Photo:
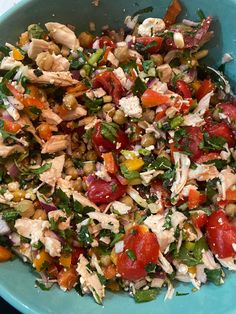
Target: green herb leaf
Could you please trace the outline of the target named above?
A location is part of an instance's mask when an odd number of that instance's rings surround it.
[[[204,10],[198,9],[197,11],[197,15],[198,15],[201,21],[205,19],[206,19],[206,17],[203,11]]]
[[[41,109],[38,108],[34,106],[32,107],[30,107],[30,111],[34,114],[39,115],[42,113]]]
[[[145,270],[149,273],[149,272],[153,272],[155,270],[156,266],[156,264],[151,262],[150,262],[145,266]]]
[[[223,283],[222,278],[222,269],[215,269],[211,270],[207,269],[204,269],[204,273],[205,272],[207,276],[207,280],[213,283],[218,286],[222,284]]]
[[[39,39],[43,39],[46,34],[46,31],[43,30],[39,25],[40,24],[35,24],[31,25],[28,29],[29,34],[31,38]]]
[[[136,256],[133,250],[129,249],[127,249],[126,252],[127,256],[133,261],[137,260],[136,259]]]
[[[38,175],[43,173],[51,168],[52,164],[53,163],[45,163],[44,165],[36,169],[29,169],[31,173],[36,174]]]
[[[170,161],[165,157],[157,157],[153,162],[149,164],[147,168],[150,170],[154,169],[157,170],[168,170],[172,169],[172,165]]]
[[[179,115],[175,117],[171,120],[170,121],[170,127],[171,129],[175,129],[181,125],[183,123],[184,119],[181,115]]]
[[[140,176],[139,172],[135,171],[129,171],[125,165],[123,164],[120,165],[121,172],[126,179],[128,180],[132,180],[140,178]]]
[[[137,65],[135,61],[136,60],[132,60],[128,62],[120,65],[123,70],[125,73],[129,73],[131,69],[135,69],[137,72]]]
[[[158,46],[158,42],[156,41],[152,41],[142,49],[144,50],[142,51],[147,51],[149,49],[153,47]]]
[[[11,50],[11,49],[5,46],[0,46],[0,52],[4,54],[6,56],[8,56]]]
[[[118,242],[121,240],[124,235],[123,233],[117,233],[119,234],[115,234],[113,239],[109,246],[112,247]]]
[[[177,291],[176,294],[176,296],[185,296],[190,294],[188,293],[181,293]]]
[[[133,91],[134,95],[139,96],[139,97],[144,93],[147,88],[146,84],[142,81],[140,77],[138,76],[136,79],[133,87]]]
[[[215,160],[210,160],[207,162],[204,163],[207,164],[211,164],[215,165],[215,166],[220,172],[227,164],[227,160],[217,159],[213,159]]]
[[[87,108],[88,108],[89,114],[94,114],[101,110],[101,108],[103,104],[103,100],[102,98],[96,99],[96,98],[92,100],[93,99],[88,98],[85,94],[83,97],[83,99],[84,103]]]
[[[101,122],[101,133],[103,137],[109,140],[113,143],[115,142],[117,137],[117,133],[119,129],[119,126],[116,124],[112,122],[108,123],[104,122]]]
[[[153,7],[151,6],[144,8],[137,11],[132,15],[132,18],[138,15],[139,15],[151,12],[153,11]]]
[[[171,217],[172,213],[171,209],[167,215],[166,215],[165,219],[165,223],[163,225],[164,229],[169,230],[172,228]]]
[[[148,302],[156,299],[156,298],[159,293],[159,289],[151,289],[147,290],[136,290],[135,294],[134,295],[135,302],[140,303],[144,302]]]
[[[205,148],[211,150],[219,150],[223,149],[224,144],[227,142],[226,139],[220,136],[212,136],[210,137],[208,133],[205,132],[203,138],[204,136],[204,141],[198,146],[203,149]]]
[[[36,286],[40,288],[40,289],[44,291],[48,291],[52,288],[53,284],[54,283],[49,283],[45,284],[37,280],[35,280],[35,282]]]
[[[84,65],[85,65],[87,61],[85,56],[82,51],[79,51],[78,49],[77,54],[77,58],[73,58],[72,56],[69,56],[68,60],[70,61],[70,68],[73,69],[79,69]]]
[[[85,245],[90,245],[88,244],[92,243],[93,239],[91,235],[88,230],[88,226],[84,225],[82,225],[80,230],[78,234],[78,241]]]
[[[8,209],[10,210],[6,210],[2,212],[2,216],[5,221],[7,222],[14,221],[21,216],[19,214],[16,210],[12,209]]]
[[[153,61],[154,60],[145,60],[142,65],[143,67],[144,72],[147,73],[148,73],[149,69],[155,67],[155,65]]]

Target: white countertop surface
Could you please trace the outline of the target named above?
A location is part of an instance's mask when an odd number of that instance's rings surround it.
[[[21,0],[0,0],[0,15],[7,11],[10,8],[15,4],[19,2]]]

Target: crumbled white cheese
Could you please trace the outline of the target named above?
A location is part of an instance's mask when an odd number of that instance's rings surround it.
[[[118,69],[114,69],[113,73],[114,73],[117,78],[118,78],[122,85],[126,90],[130,90],[131,87],[133,83],[128,79],[127,78],[125,74],[125,73],[121,67],[116,68]]]
[[[127,116],[128,116],[132,118],[140,118],[142,115],[142,108],[140,104],[139,98],[136,96],[133,96],[129,97],[124,97],[119,100],[119,103],[120,107],[124,112],[126,117]]]
[[[132,18],[131,16],[126,16],[125,20],[124,22],[126,26],[130,29],[134,29],[138,21],[139,15],[136,15],[136,16]]]
[[[60,241],[54,238],[50,237],[45,237],[44,239],[45,251],[49,253],[50,256],[55,257],[60,256],[61,250],[61,245]]]
[[[116,67],[118,67],[119,63],[119,61],[110,50],[107,57],[107,59],[110,63]]]
[[[6,191],[3,195],[6,201],[11,201],[14,197],[14,195],[8,191]]]
[[[96,98],[100,98],[106,95],[106,92],[102,89],[104,88],[99,87],[101,88],[94,89],[93,92],[93,93]]]
[[[123,203],[118,201],[114,201],[112,204],[112,206],[114,210],[114,212],[119,214],[120,215],[124,215],[128,213],[130,211],[131,207],[132,206],[129,206]]]
[[[124,241],[120,241],[116,243],[115,246],[115,253],[118,254],[122,252],[123,252],[124,248]]]
[[[2,217],[0,214],[0,234],[1,236],[4,235],[8,234],[10,231],[10,229],[7,223]]]
[[[148,18],[144,20],[142,24],[139,25],[138,30],[138,34],[142,36],[151,36],[157,33],[158,32],[163,31],[165,28],[165,23],[162,19],[158,18]]]

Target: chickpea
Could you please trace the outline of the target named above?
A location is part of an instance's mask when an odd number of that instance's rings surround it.
[[[82,142],[79,147],[80,152],[83,154],[85,153],[86,149],[86,145]]]
[[[143,113],[142,118],[149,123],[152,123],[154,121],[155,117],[155,111],[150,109],[148,109]]]
[[[227,204],[225,208],[225,211],[227,215],[231,217],[235,217],[236,215],[236,204],[232,203],[228,204]]]
[[[155,145],[156,141],[155,137],[151,134],[144,134],[142,137],[141,141],[141,145],[144,147],[148,147],[152,145]]]
[[[102,255],[100,259],[100,261],[103,267],[104,265],[105,267],[110,265],[111,263],[111,259],[109,255]]]
[[[61,48],[61,53],[63,57],[68,57],[70,53],[70,52],[69,48],[68,48],[64,46]]]
[[[78,103],[74,95],[70,94],[66,94],[63,99],[63,104],[65,107],[66,108],[69,110],[75,109],[78,104]]]
[[[60,49],[54,42],[50,42],[50,43],[48,47],[48,51],[52,54],[53,53],[57,55],[61,54],[60,53]]]
[[[87,152],[86,155],[86,160],[91,161],[95,161],[97,159],[97,155],[95,151],[91,150]]]
[[[23,217],[29,218],[33,216],[35,212],[34,206],[32,201],[30,200],[23,200],[19,202],[16,207],[17,212],[19,212],[19,214]]]
[[[112,96],[108,95],[104,95],[106,96],[103,96],[103,99],[104,103],[111,103],[112,101]]]
[[[75,167],[70,167],[68,168],[67,168],[65,172],[67,174],[65,175],[71,176],[72,179],[76,179],[78,176],[78,172]]]
[[[104,113],[110,115],[108,116],[113,117],[115,113],[115,109],[113,104],[111,103],[106,103],[103,107],[102,109]]]
[[[46,71],[49,71],[53,65],[54,61],[54,59],[52,55],[48,52],[43,52],[39,53],[36,59],[36,63],[39,68]]]
[[[42,209],[36,209],[34,214],[32,218],[35,219],[47,220],[47,216],[46,212]]]
[[[64,165],[65,169],[72,167],[73,167],[73,163],[71,159],[66,159],[65,164]]]
[[[88,162],[84,162],[83,169],[83,170],[86,176],[87,175],[88,175],[94,172],[95,168],[95,166],[94,162],[90,161],[86,161]]]
[[[127,195],[123,196],[120,200],[120,201],[128,206],[134,207],[133,206],[133,200],[130,196]]]
[[[119,110],[116,110],[114,115],[113,117],[113,121],[118,124],[120,125],[125,123],[126,120],[124,112],[122,110],[118,109]]]
[[[114,53],[115,57],[121,62],[125,62],[129,60],[130,59],[129,50],[127,46],[121,46],[123,47],[119,47],[115,48]]]
[[[80,45],[85,48],[91,48],[93,42],[94,36],[88,32],[81,32],[79,36]]]
[[[25,196],[26,192],[23,190],[17,190],[12,193],[14,197],[13,200],[13,201],[18,202],[19,202],[25,198]]]
[[[161,54],[152,54],[154,55],[150,55],[152,56],[150,57],[157,66],[159,66],[163,64],[163,58]]]
[[[79,178],[78,179],[73,181],[72,184],[74,190],[78,192],[82,191],[83,187],[82,186],[82,180],[83,179]]]
[[[8,185],[8,190],[11,192],[13,192],[19,189],[19,183],[15,181],[16,182],[10,182]]]

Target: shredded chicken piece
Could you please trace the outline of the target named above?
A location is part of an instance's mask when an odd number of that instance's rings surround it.
[[[78,81],[72,78],[72,74],[68,71],[58,72],[52,72],[42,71],[42,75],[39,76],[35,75],[35,70],[30,69],[29,71],[28,69],[27,78],[28,78],[30,82],[34,83],[45,84],[53,84],[58,86],[62,86],[64,87],[77,84],[79,82]]]
[[[70,49],[75,50],[80,47],[79,42],[74,32],[66,26],[62,24],[55,22],[49,22],[45,24],[46,27],[49,32],[50,37],[54,39],[55,42],[63,45]]]
[[[36,131],[31,121],[27,115],[25,114],[23,114],[17,122],[18,123],[23,127],[27,126],[27,128],[25,130],[33,135],[35,139],[40,145],[42,144],[42,140],[37,136]]]
[[[226,258],[221,258],[223,259],[217,258],[221,265],[224,267],[229,268],[227,269],[232,270],[236,271],[236,265],[234,261],[234,258],[233,257],[230,257]]]
[[[87,112],[87,110],[82,107],[82,106],[78,104],[76,108],[72,110],[70,110],[64,115],[63,116],[63,121],[70,121],[75,120],[81,117],[86,116]]]
[[[48,214],[49,222],[52,217],[56,223],[60,218],[61,217],[67,219],[64,221],[59,222],[58,227],[59,230],[65,230],[69,228],[70,228],[70,223],[71,217],[67,217],[67,215],[61,210],[53,210],[55,211],[50,211]]]
[[[66,135],[54,135],[44,144],[41,152],[42,154],[49,153],[53,153],[64,150],[67,148],[67,140],[68,136]]]
[[[236,184],[236,174],[233,173],[230,167],[227,167],[227,168],[221,171],[219,175],[219,178],[221,182],[221,185],[218,185],[219,192],[222,194],[222,199],[224,200],[226,197],[226,192],[232,185]]]
[[[56,125],[60,124],[63,120],[61,119],[59,115],[58,116],[55,112],[54,113],[52,109],[48,108],[49,109],[43,109],[42,111],[42,115],[41,113],[42,118],[46,120],[46,122],[52,125]]]
[[[51,162],[52,163],[51,168],[41,174],[40,175],[40,179],[41,181],[46,183],[51,186],[54,187],[59,178],[61,178],[62,171],[64,166],[65,159],[65,155],[60,155],[62,156],[55,157],[54,159],[46,161],[49,163]]]
[[[29,58],[35,60],[39,54],[45,51],[47,51],[50,45],[50,42],[44,41],[46,40],[32,38],[32,40],[29,46],[28,53]]]
[[[26,150],[25,149],[23,146],[16,144],[12,146],[7,146],[0,142],[0,157],[6,158],[7,157],[17,152],[22,153]]]
[[[98,206],[97,206],[87,198],[80,193],[76,192],[73,192],[73,198],[78,201],[84,206],[86,206],[93,207],[96,211],[100,212],[100,210]]]
[[[202,164],[197,164],[196,163],[197,167],[196,169],[191,169],[189,170],[188,179],[190,180],[195,179],[199,181],[207,181],[215,178],[219,176],[219,173],[217,169],[214,165]]]
[[[190,159],[184,154],[178,152],[174,152],[174,159],[176,167],[176,177],[174,182],[171,188],[171,190],[174,195],[178,195],[182,190],[187,182],[189,169],[190,165]]]
[[[16,61],[14,58],[10,57],[4,57],[1,62],[0,65],[0,70],[11,70],[16,67],[19,67],[23,64],[19,61]]]
[[[161,252],[159,254],[159,261],[160,265],[164,271],[168,274],[171,274],[173,271],[173,269],[171,265]]]
[[[119,233],[119,221],[115,218],[113,214],[106,214],[99,212],[89,212],[88,215],[91,219],[94,219],[101,223],[101,227],[104,229],[106,229],[110,230],[115,233]]]

